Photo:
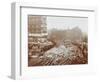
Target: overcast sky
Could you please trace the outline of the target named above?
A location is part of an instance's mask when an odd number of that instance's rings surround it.
[[[50,29],[54,28],[61,29],[69,29],[67,28],[71,29],[78,26],[82,31],[87,33],[88,29],[88,18],[84,18],[74,17],[59,17],[51,16],[47,16],[47,28]]]

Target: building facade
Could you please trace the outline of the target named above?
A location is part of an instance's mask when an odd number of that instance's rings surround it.
[[[36,56],[35,57],[40,55],[44,53],[43,52],[49,48],[52,44],[51,42],[47,40],[48,32],[47,34],[47,29],[46,16],[33,16],[29,15],[28,18],[28,55],[32,57],[32,56]]]
[[[46,18],[45,16],[31,16],[31,14],[28,18],[28,29],[29,33],[36,34],[40,34],[47,33],[47,29]]]

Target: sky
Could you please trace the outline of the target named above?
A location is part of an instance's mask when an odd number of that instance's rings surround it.
[[[47,28],[50,29],[55,28],[60,29],[64,29],[62,30],[67,29],[71,29],[75,27],[79,27],[82,31],[82,32],[86,32],[87,34],[88,30],[88,18],[78,17],[67,17],[53,16],[47,16]]]

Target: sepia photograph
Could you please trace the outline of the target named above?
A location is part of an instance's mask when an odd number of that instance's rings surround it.
[[[62,65],[78,65],[88,64],[88,17],[69,16],[55,16],[35,15],[28,15],[28,34],[28,53],[28,67],[35,66],[45,66]]]
[[[31,3],[14,3],[12,4],[11,13],[11,77],[15,79],[23,79],[28,80],[36,78],[44,78],[42,79],[49,78],[57,78],[61,77],[72,76],[73,78],[73,75],[77,76],[90,74],[95,74],[97,69],[96,65],[98,65],[97,58],[99,58],[98,56],[96,44],[97,46],[98,44],[96,40],[99,36],[97,32],[96,23],[96,16],[97,10],[94,8],[75,6],[77,7],[71,6],[59,6],[61,5],[55,6],[49,6]]]

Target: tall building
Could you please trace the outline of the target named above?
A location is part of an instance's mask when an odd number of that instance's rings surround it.
[[[32,40],[33,37],[33,41],[37,40],[35,41],[39,40],[37,41],[41,40],[41,41],[46,39],[48,34],[47,33],[47,27],[46,20],[46,16],[34,16],[30,15],[29,17],[28,15],[28,32],[29,40]]]
[[[37,56],[41,54],[44,48],[45,48],[46,51],[46,48],[51,47],[49,46],[53,44],[51,42],[47,40],[47,35],[48,35],[47,31],[46,16],[34,16],[30,15],[29,17],[28,15],[28,52],[29,56],[32,56],[37,55]]]
[[[30,15],[28,18],[28,28],[29,34],[47,34],[47,28],[46,25],[47,27],[46,21],[46,17],[44,16],[34,16]]]

